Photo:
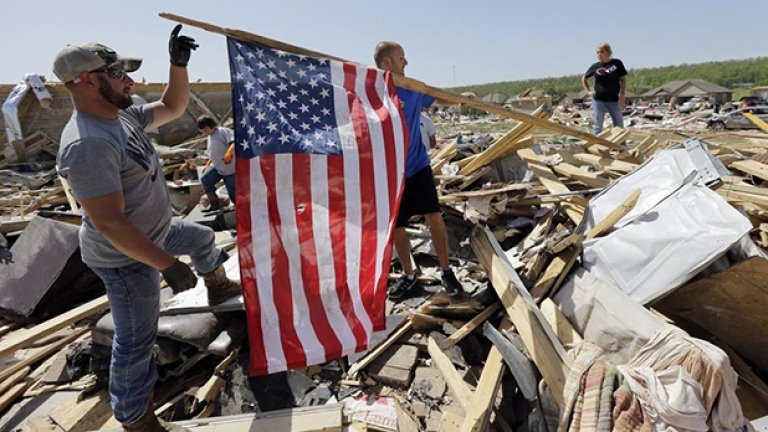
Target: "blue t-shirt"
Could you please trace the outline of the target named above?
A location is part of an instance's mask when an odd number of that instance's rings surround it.
[[[405,177],[410,177],[431,164],[425,147],[421,140],[420,123],[420,115],[421,109],[431,106],[435,99],[434,97],[416,92],[400,88],[396,88],[397,94],[403,104],[403,110],[405,115],[405,119],[409,130],[409,149],[406,157],[405,172]]]

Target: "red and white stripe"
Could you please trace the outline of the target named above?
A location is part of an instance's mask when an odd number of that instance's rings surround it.
[[[330,61],[334,103],[343,156],[304,154],[263,155],[252,159],[237,158],[237,222],[241,275],[248,318],[251,353],[251,374],[258,375],[299,368],[328,361],[366,348],[373,330],[384,329],[386,288],[395,221],[404,182],[404,166],[408,142],[407,129],[391,79],[386,73],[356,65]]]

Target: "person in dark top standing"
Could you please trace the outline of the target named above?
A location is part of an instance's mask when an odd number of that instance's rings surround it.
[[[434,101],[435,97],[397,87],[397,94],[400,99],[408,128],[409,142],[405,166],[405,185],[397,219],[394,237],[394,245],[404,272],[403,276],[389,289],[388,294],[391,299],[399,299],[419,285],[412,260],[410,239],[406,227],[411,216],[423,215],[426,219],[442,271],[442,282],[448,293],[455,294],[463,292],[463,288],[450,267],[447,231],[440,208],[429,158],[426,148],[422,143],[420,125],[420,115],[422,108],[428,108]],[[404,76],[407,63],[403,47],[396,42],[382,41],[375,47],[374,58],[377,68]]]
[[[608,42],[597,45],[596,52],[599,61],[591,65],[582,78],[582,86],[592,98],[593,116],[593,133],[597,135],[602,132],[606,111],[610,114],[614,126],[624,127],[623,118],[621,112],[625,104],[626,76],[628,74],[622,61],[612,57],[612,50]],[[591,90],[588,79],[595,76],[594,90]]]

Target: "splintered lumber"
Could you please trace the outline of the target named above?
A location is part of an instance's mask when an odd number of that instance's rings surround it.
[[[510,184],[499,188],[489,189],[483,189],[459,192],[441,196],[438,200],[442,203],[448,203],[465,200],[471,198],[490,196],[503,193],[510,193],[523,194],[531,187],[526,184]]]
[[[745,173],[759,178],[763,180],[768,180],[768,165],[759,162],[754,160],[746,160],[742,161],[733,162],[730,166],[733,168]]]
[[[405,319],[400,324],[398,328],[371,351],[354,363],[350,368],[347,374],[350,377],[355,377],[359,371],[366,367],[384,352],[394,343],[398,340],[413,327],[412,321],[409,319]]]
[[[580,182],[590,187],[597,188],[601,188],[607,186],[610,181],[605,178],[601,177],[598,173],[586,171],[567,163],[561,163],[554,166],[554,170],[559,174]]]
[[[749,120],[758,127],[765,132],[768,132],[768,123],[765,122],[761,119],[752,113],[748,113],[746,112],[742,114],[742,115]]]
[[[580,161],[588,164],[598,169],[622,173],[626,174],[634,170],[638,165],[636,164],[618,160],[593,154],[578,153],[574,155],[574,158]]]
[[[471,398],[472,392],[469,388],[448,357],[437,344],[433,337],[429,336],[428,341],[428,351],[434,365],[441,373],[451,391],[461,405],[466,408],[466,405]]]
[[[493,408],[501,381],[505,368],[505,360],[499,348],[495,344],[490,350],[477,386],[466,408],[466,413],[460,429],[461,432],[474,432],[484,431],[488,429],[488,424],[491,412]],[[512,326],[507,316],[502,321],[501,326],[502,330],[509,330]],[[485,328],[492,328],[487,322]]]
[[[204,418],[208,417],[212,414],[215,407],[213,403],[216,399],[227,382],[224,377],[231,364],[236,360],[239,350],[235,349],[228,354],[216,367],[211,377],[208,381],[195,392],[194,396],[195,400],[194,405],[198,405],[203,405],[203,410],[194,418]],[[192,409],[196,411],[198,407],[194,406]]]
[[[531,170],[537,177],[544,187],[552,194],[566,194],[571,192],[555,175],[548,167],[534,163],[529,162],[528,165]],[[576,203],[576,197],[563,198],[563,209],[572,221],[578,225],[582,220],[584,213],[584,207]]]
[[[500,309],[501,304],[497,302],[488,307],[469,321],[455,332],[440,343],[440,348],[445,349],[454,345],[471,333],[481,325],[491,316]]]
[[[473,172],[519,147],[516,143],[522,139],[526,134],[530,132],[533,126],[527,123],[519,123],[506,134],[500,138],[484,151],[475,156],[467,165],[462,167],[459,173],[463,175],[468,175]],[[530,115],[540,118],[545,118],[549,116],[544,107],[539,107]]]
[[[564,403],[563,390],[570,368],[570,363],[563,347],[517,275],[490,231],[486,228],[477,228],[471,234],[471,246],[487,273],[510,319],[518,332],[545,380],[560,405]]]
[[[478,385],[469,402],[466,415],[460,429],[461,432],[477,432],[487,430],[488,422],[500,383],[504,372],[505,364],[504,360],[498,348],[494,345],[490,350],[481,375]]]
[[[641,194],[641,190],[639,189],[632,193],[616,208],[603,219],[599,222],[586,234],[586,238],[589,239],[595,238],[604,234],[609,230],[620,220],[630,212],[635,206]]]
[[[579,255],[581,248],[579,234],[572,234],[576,239],[574,245],[556,254],[545,271],[544,275],[539,279],[531,290],[531,296],[535,299],[539,300],[545,296],[553,289],[557,289],[568,274]],[[632,210],[636,204],[642,191],[637,190],[632,193],[618,206],[586,234],[586,239],[590,239],[595,238],[605,233],[613,227],[618,221]],[[569,239],[565,239],[562,243]]]
[[[109,308],[107,297],[106,295],[93,300],[67,312],[28,329],[16,331],[0,343],[0,358],[9,356],[18,349],[30,346],[35,342],[83,319],[103,312]]]
[[[70,334],[51,344],[34,350],[34,353],[0,371],[0,381],[4,380],[26,367],[39,362],[49,357],[55,352],[63,348],[90,330],[86,327],[83,327],[76,330]]]
[[[540,308],[544,316],[555,331],[560,342],[566,347],[573,347],[581,343],[583,339],[568,320],[562,313],[554,302],[550,298],[546,298],[540,303]]]
[[[107,390],[103,390],[88,397],[82,398],[78,395],[56,407],[49,415],[52,420],[60,427],[66,431],[71,432],[82,432],[110,428],[116,428],[120,427],[119,423],[114,419],[112,409],[110,405],[110,398]]]
[[[592,143],[612,145],[610,141],[595,136],[590,133],[547,120],[539,118],[523,112],[507,109],[492,103],[464,97],[448,91],[429,86],[423,82],[397,74],[392,74],[392,78],[396,86],[421,93],[430,95],[441,101],[452,104],[461,104],[504,117],[520,121],[536,127],[540,127],[554,132],[563,134]],[[253,42],[272,48],[293,53],[300,54],[346,62],[344,59],[300,47],[239,30],[224,28],[208,23],[168,13],[159,13],[160,17],[205,30],[211,32],[220,34],[244,41]]]
[[[768,192],[766,189],[744,184],[722,184],[716,191],[731,204],[738,204],[742,202],[751,203],[764,208],[768,208]]]

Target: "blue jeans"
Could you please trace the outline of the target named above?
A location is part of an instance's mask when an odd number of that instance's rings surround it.
[[[202,184],[204,192],[208,193],[216,191],[216,185],[220,179],[223,179],[231,202],[234,204],[236,202],[235,193],[235,186],[236,182],[235,180],[236,174],[226,175],[221,175],[211,164],[204,172],[200,180]]]
[[[606,111],[610,114],[614,126],[623,128],[624,126],[623,118],[621,110],[618,105],[618,102],[612,102],[593,100],[592,104],[593,112],[593,134],[598,136],[602,131]]]
[[[109,389],[114,416],[120,422],[126,424],[134,423],[144,414],[158,375],[153,350],[157,333],[159,310],[159,271],[142,263],[136,262],[127,266],[116,268],[91,268],[105,284],[115,329],[113,338]],[[214,246],[214,233],[210,228],[174,218],[163,247],[170,254],[175,256],[183,254],[189,255],[198,274],[210,273],[228,259],[228,253]]]

